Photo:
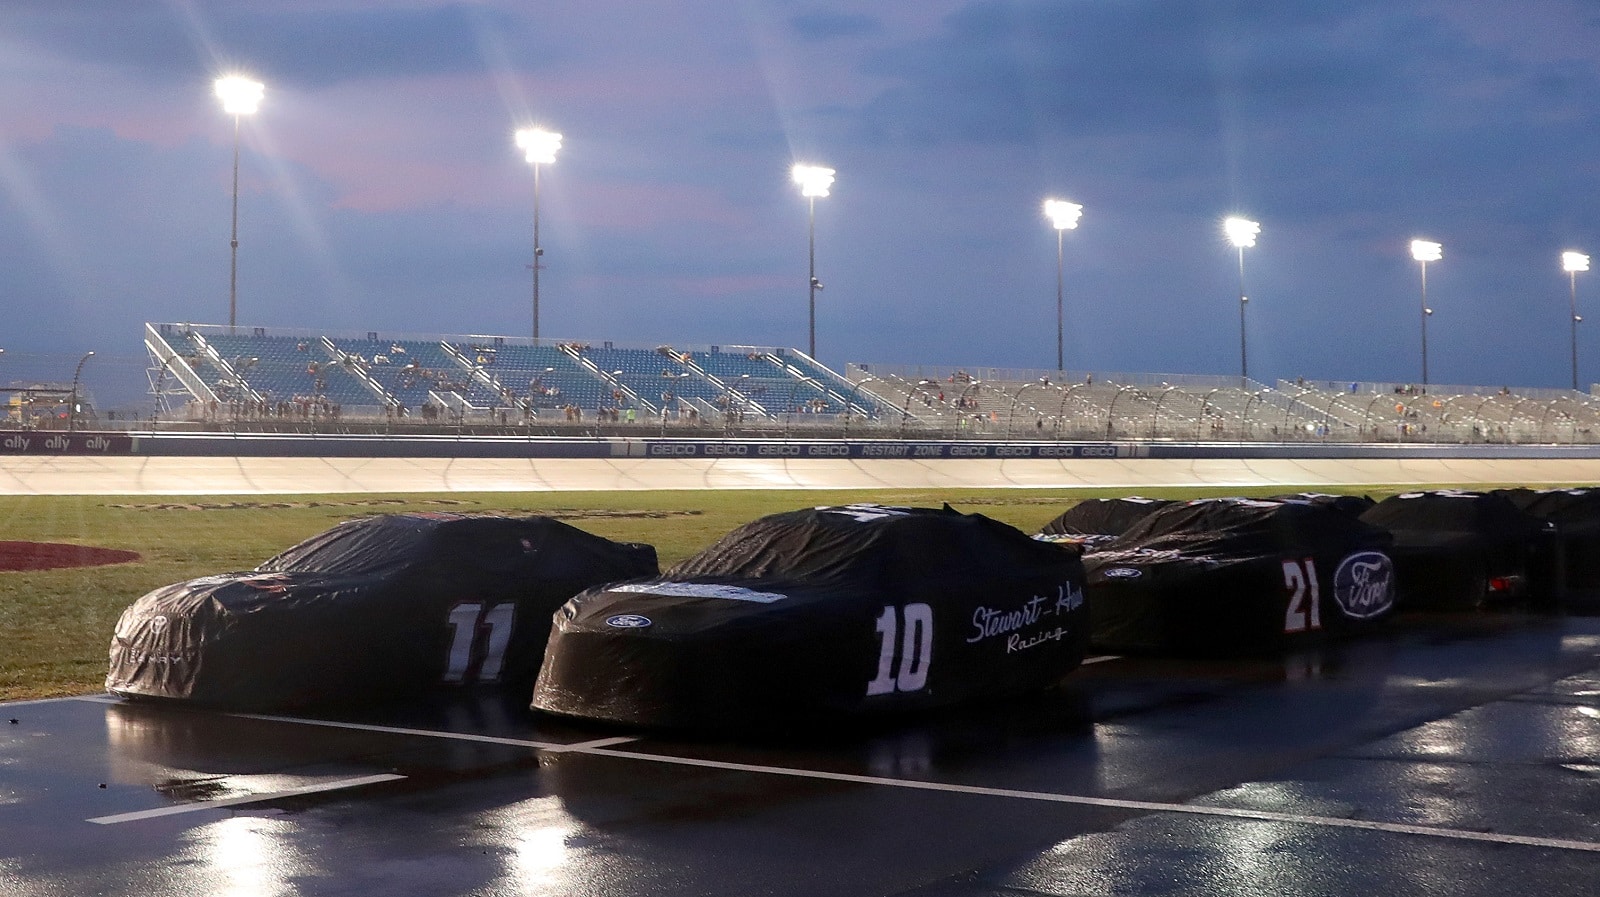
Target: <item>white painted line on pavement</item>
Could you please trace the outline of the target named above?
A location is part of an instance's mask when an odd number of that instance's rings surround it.
[[[950,793],[977,795],[1149,812],[1169,812],[1338,828],[1347,828],[1465,840],[1593,852],[1600,852],[1600,843],[1594,842],[1513,835],[1437,827],[1198,805],[1129,800],[940,783],[718,761],[597,748],[586,752],[596,755],[716,769]]]
[[[545,749],[549,752],[555,753],[564,752],[588,752],[617,745],[634,742],[639,740],[637,736],[618,736]]]
[[[378,774],[369,776],[329,781],[270,793],[247,795],[239,797],[188,803],[148,810],[90,818],[88,822],[103,825],[115,824],[270,801],[285,798],[352,788],[379,783],[406,779],[404,775],[390,774]]]

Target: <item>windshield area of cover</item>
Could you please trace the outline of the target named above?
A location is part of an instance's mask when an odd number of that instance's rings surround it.
[[[395,515],[348,522],[305,540],[256,567],[259,572],[309,572],[364,575],[381,573],[402,565],[422,560],[429,554],[433,532],[439,525],[439,520],[417,515]]]

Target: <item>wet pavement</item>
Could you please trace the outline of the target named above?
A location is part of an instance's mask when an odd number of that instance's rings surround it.
[[[917,895],[1306,894],[1594,895],[1600,875],[1600,618],[1474,617],[1403,619],[1375,637],[1282,658],[1241,661],[1098,660],[1051,694],[899,720],[852,731],[700,739],[596,728],[533,714],[492,696],[304,719],[244,716],[90,698],[0,705],[0,895],[231,894]]]

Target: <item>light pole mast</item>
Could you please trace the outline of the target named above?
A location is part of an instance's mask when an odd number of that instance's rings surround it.
[[[540,335],[540,273],[543,251],[540,239],[540,171],[542,164],[552,164],[564,138],[561,134],[537,128],[526,128],[515,131],[515,145],[524,150],[526,161],[533,166],[534,178],[532,286],[532,337],[537,341]]]
[[[1435,262],[1442,259],[1442,243],[1420,240],[1411,241],[1411,254],[1420,265],[1421,283],[1420,317],[1421,321],[1421,369],[1422,385],[1426,386],[1429,382],[1427,342],[1427,323],[1433,312],[1427,301],[1427,279],[1426,274],[1428,262]]]
[[[237,296],[238,206],[239,192],[240,138],[240,120],[242,115],[253,114],[259,107],[264,91],[263,84],[242,76],[234,75],[217,79],[214,83],[215,94],[221,101],[225,111],[233,116],[232,223],[231,227],[230,250],[229,328],[231,333],[236,324]]]
[[[808,196],[808,354],[814,359],[816,354],[815,343],[815,310],[816,294],[819,282],[816,275],[815,232],[815,196]]]
[[[1246,340],[1245,311],[1248,300],[1245,287],[1244,260],[1244,249],[1254,247],[1261,229],[1259,223],[1239,217],[1229,217],[1224,222],[1224,230],[1227,237],[1238,252],[1240,330],[1241,354],[1241,380],[1248,380],[1247,345]]]
[[[1064,371],[1064,270],[1063,237],[1065,229],[1075,229],[1078,225],[1083,209],[1082,205],[1055,199],[1047,199],[1044,203],[1044,214],[1050,219],[1058,237],[1056,302],[1057,308],[1057,372]]]
[[[815,232],[815,198],[828,196],[836,173],[834,169],[810,165],[798,164],[792,167],[792,179],[800,187],[802,195],[808,199],[809,222],[808,229],[809,262],[808,275],[808,354],[814,359],[816,355],[815,332],[815,311],[816,293],[823,287],[816,275]]]
[[[1569,275],[1572,387],[1575,392],[1579,389],[1578,364],[1578,349],[1577,326],[1582,320],[1576,310],[1576,288],[1575,283],[1576,273],[1589,271],[1590,259],[1588,255],[1577,252],[1569,251],[1562,253],[1563,268]]]

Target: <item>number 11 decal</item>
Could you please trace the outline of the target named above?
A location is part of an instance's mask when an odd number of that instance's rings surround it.
[[[918,691],[926,685],[933,644],[933,615],[930,606],[924,603],[914,603],[901,608],[886,605],[876,621],[876,631],[881,639],[876,678],[867,684],[867,696]],[[897,641],[900,651],[896,653]],[[900,620],[903,615],[903,628]]]
[[[1299,560],[1285,560],[1282,564],[1285,588],[1290,593],[1286,611],[1283,631],[1288,634],[1321,629],[1319,585],[1312,557]]]
[[[481,603],[458,603],[451,610],[447,621],[452,633],[444,682],[452,684],[478,683],[493,683],[499,680],[515,620],[515,603],[494,604],[485,609]],[[472,668],[474,660],[478,661],[475,673]]]

